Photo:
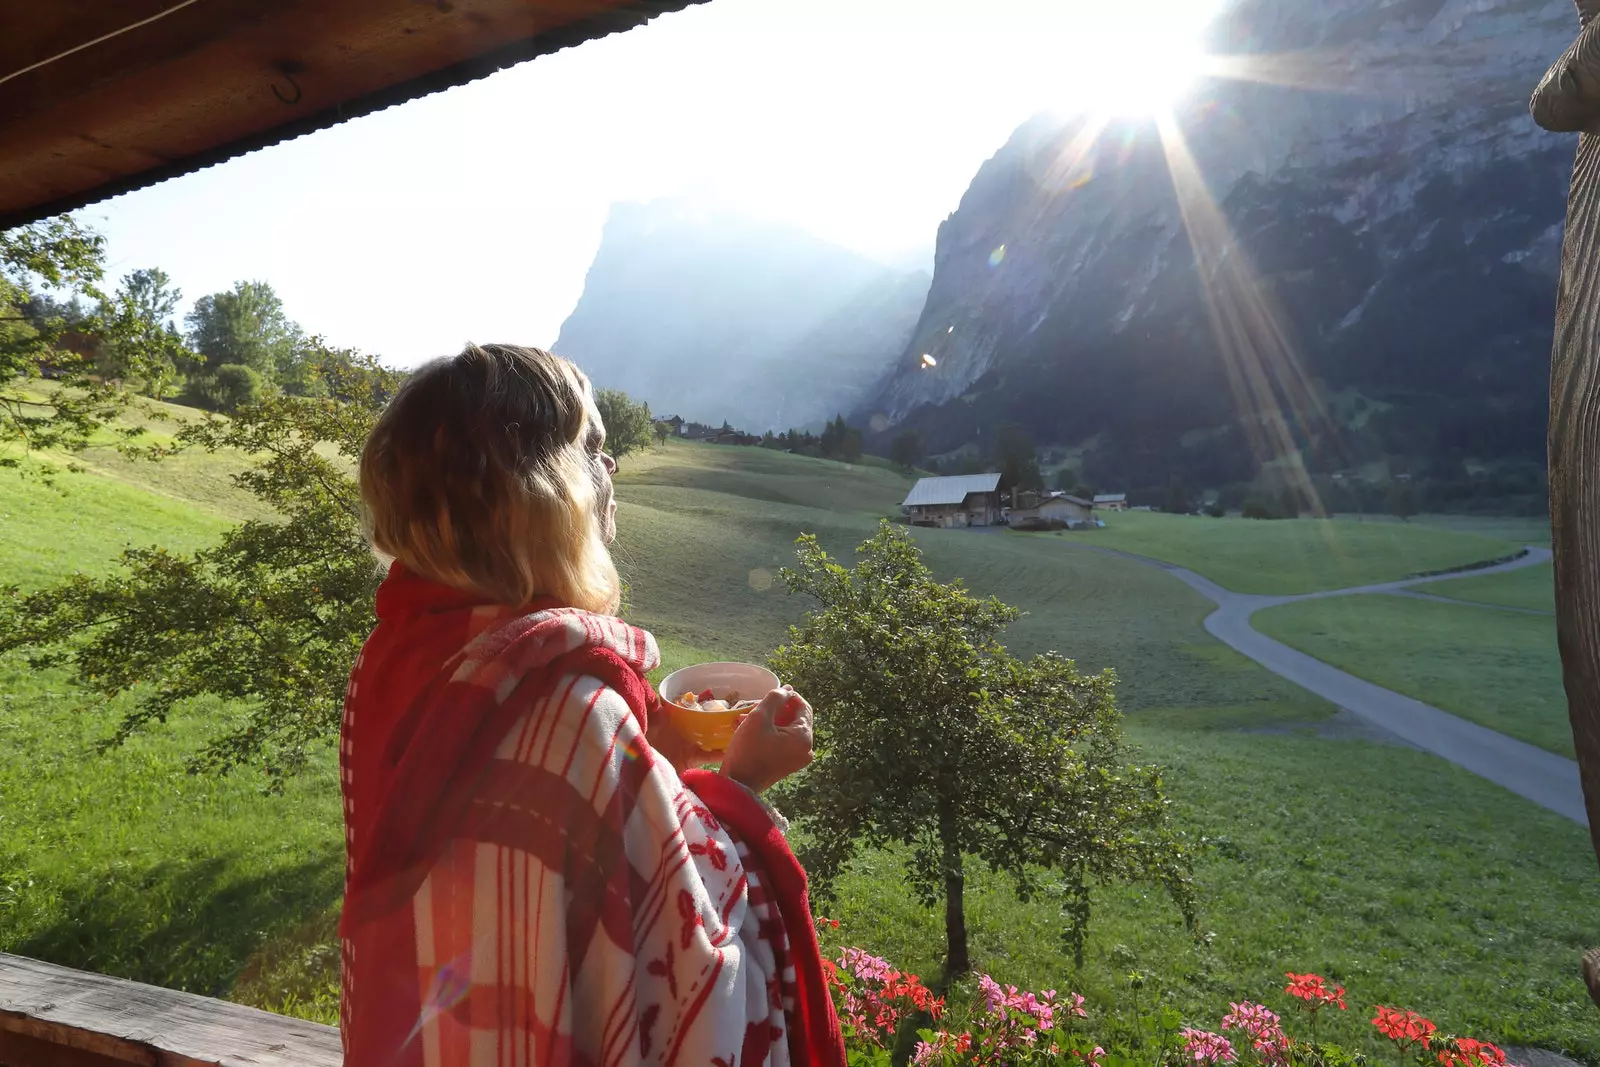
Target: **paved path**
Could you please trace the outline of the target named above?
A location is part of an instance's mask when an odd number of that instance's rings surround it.
[[[1409,594],[1409,587],[1441,579],[1435,576],[1291,596],[1266,596],[1234,593],[1199,574],[1171,564],[1110,549],[1098,549],[1168,571],[1219,606],[1203,623],[1210,634],[1268,669],[1418,747],[1435,754],[1548,809],[1587,826],[1587,820],[1576,762],[1366,681],[1261,634],[1250,625],[1250,618],[1257,610],[1303,600],[1366,594]],[[1542,564],[1552,557],[1549,548],[1528,546],[1527,554],[1511,562],[1470,572],[1471,577]]]

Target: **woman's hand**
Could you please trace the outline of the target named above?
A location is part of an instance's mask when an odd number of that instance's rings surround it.
[[[768,694],[739,724],[723,758],[721,772],[759,794],[789,775],[809,765],[813,757],[813,712],[809,704],[788,686]]]
[[[688,769],[721,762],[724,758],[724,752],[705,750],[677,730],[663,706],[660,711],[650,716],[646,740],[654,752],[671,764],[679,774]]]

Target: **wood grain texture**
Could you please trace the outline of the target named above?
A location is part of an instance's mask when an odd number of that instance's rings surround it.
[[[1549,480],[1556,592],[1558,640],[1565,688],[1593,844],[1600,859],[1600,137],[1585,131],[1580,137],[1569,195],[1551,365],[1549,435]],[[1533,117],[1544,126],[1565,130],[1595,128],[1600,112],[1593,87],[1600,87],[1600,20],[1581,28],[1578,40],[1547,74],[1532,102]]]
[[[142,1067],[200,1067],[205,1064],[232,1067],[339,1067],[344,1056],[336,1029],[212,999],[75,970],[0,952],[0,1066],[104,1067],[110,1061]],[[41,1060],[41,1048],[50,1047],[51,1056]]]
[[[507,66],[638,25],[699,0],[206,0],[122,33],[114,32],[171,5],[93,0],[0,0],[0,229],[81,206],[434,92],[476,80]],[[116,35],[69,54],[61,53],[109,32]]]

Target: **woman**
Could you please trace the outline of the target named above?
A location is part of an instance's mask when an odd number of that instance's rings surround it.
[[[621,586],[606,546],[614,536],[613,463],[588,382],[572,364],[543,351],[507,346],[470,346],[458,356],[427,364],[408,379],[379,420],[360,458],[360,484],[375,552],[394,560],[377,596],[378,623],[352,670],[342,731],[341,761],[348,853],[341,1024],[349,1067],[683,1063],[698,1067],[844,1063],[805,893],[805,877],[783,840],[783,824],[757,794],[811,760],[811,708],[790,690],[773,692],[740,724],[726,754],[700,752],[675,732],[643,676],[660,662],[653,637],[615,618]],[[721,772],[694,768],[721,759]]]

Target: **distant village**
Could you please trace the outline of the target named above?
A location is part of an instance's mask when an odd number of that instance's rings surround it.
[[[1001,488],[1001,472],[968,475],[924,477],[915,484],[900,507],[911,525],[944,528],[1007,526],[1018,529],[1084,529],[1105,525],[1095,513],[1129,510],[1125,494],[1098,494],[1089,499],[1065,492]]]
[[[1130,511],[1126,493],[1104,493],[1090,497],[1065,491],[1003,486],[1005,475],[997,472],[924,477],[918,480],[901,505],[901,513],[911,525],[949,529],[1005,526],[1023,530],[1086,529],[1105,525],[1097,513]],[[861,458],[861,435],[841,418],[829,423],[821,435],[796,430],[755,435],[734,428],[726,421],[719,427],[672,417],[656,420],[663,434],[686,440],[722,445],[772,448],[794,453],[855,461]],[[1131,510],[1154,510],[1147,506]]]

